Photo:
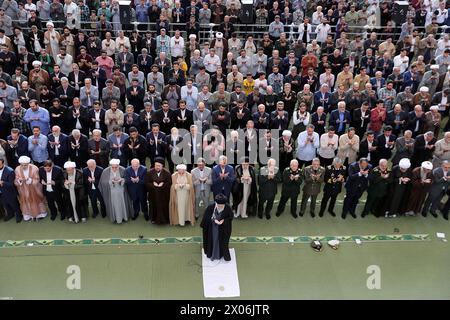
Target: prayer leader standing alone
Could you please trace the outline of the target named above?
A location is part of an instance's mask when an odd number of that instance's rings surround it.
[[[203,244],[204,252],[212,261],[221,259],[223,257],[226,262],[231,260],[229,249],[229,241],[231,236],[233,213],[231,208],[227,203],[227,198],[222,194],[218,194],[215,198],[215,203],[207,207],[202,221],[200,226],[203,228]]]

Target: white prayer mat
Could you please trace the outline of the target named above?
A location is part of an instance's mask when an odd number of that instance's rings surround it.
[[[202,248],[202,262],[203,276],[204,296],[207,298],[232,297],[240,297],[240,291],[237,268],[235,252],[234,249],[230,249],[231,261],[225,261],[224,259],[212,261],[205,255]]]

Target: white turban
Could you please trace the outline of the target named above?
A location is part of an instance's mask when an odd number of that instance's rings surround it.
[[[430,68],[433,69],[439,69],[439,65],[435,64],[433,65],[431,65]]]
[[[439,106],[435,105],[433,106],[432,107],[431,105],[430,110],[439,110]]]
[[[190,40],[192,37],[192,39],[196,39],[197,38],[195,34],[190,34],[189,36]]]
[[[216,33],[216,38],[218,39],[222,39],[223,37],[223,33],[219,32]]]
[[[429,92],[429,88],[427,87],[422,86],[420,89],[421,92]]]
[[[29,164],[31,161],[31,159],[27,156],[20,156],[18,160],[19,164]]]
[[[2,102],[0,102],[0,109],[3,109],[4,107],[4,103]]]
[[[282,132],[282,136],[286,136],[291,137],[292,136],[292,132],[289,130],[285,130]]]
[[[187,170],[187,166],[184,164],[179,164],[176,166],[176,170]]]
[[[429,161],[424,161],[423,163],[422,161],[421,167],[424,169],[432,170],[433,168],[433,164]]]
[[[409,169],[411,165],[411,163],[409,159],[408,158],[404,158],[400,160],[399,164],[400,168],[405,169]]]
[[[120,164],[120,160],[118,159],[111,159],[109,163],[111,165],[118,165]]]
[[[64,163],[64,167],[65,169],[70,168],[76,168],[76,163],[71,161],[68,161]]]
[[[50,27],[48,26],[54,27],[54,24],[50,21],[46,23],[46,27]]]
[[[42,64],[40,61],[36,60],[32,62],[32,65],[35,66],[41,66]]]

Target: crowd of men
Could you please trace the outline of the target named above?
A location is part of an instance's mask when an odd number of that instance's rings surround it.
[[[132,10],[137,29],[121,21],[119,1],[28,1],[2,0],[0,6],[0,207],[7,221],[15,217],[17,222],[43,219],[48,216],[82,223],[100,214],[116,223],[137,219],[140,213],[151,223],[177,225],[194,224],[214,196],[225,195],[236,217],[247,218],[250,214],[270,220],[276,196],[281,194],[275,216],[281,216],[289,199],[293,218],[305,215],[309,203],[309,213],[315,217],[317,197],[323,192],[318,215],[323,216],[326,211],[334,217],[336,199],[345,190],[342,219],[349,214],[356,219],[356,208],[361,197],[368,193],[360,217],[370,214],[386,217],[442,214],[448,220],[450,201],[440,203],[450,191],[450,124],[447,120],[450,103],[450,19],[446,1],[410,0],[405,22],[395,26],[392,3],[384,1],[255,1],[254,6],[255,25],[262,30],[261,37],[248,33],[244,39],[237,34],[248,27],[239,26],[241,1],[132,1]],[[216,24],[212,40],[200,38],[200,25]],[[301,204],[298,212],[296,203],[301,192]]]

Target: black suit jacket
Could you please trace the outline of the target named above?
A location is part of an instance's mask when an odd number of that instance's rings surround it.
[[[86,135],[87,137],[89,134],[89,118],[87,108],[83,106],[80,106],[80,112],[79,121],[82,127],[80,130],[82,134]],[[70,128],[75,129],[76,127],[77,120],[73,115],[74,108],[72,105],[70,108],[69,106],[66,116],[67,116],[67,120],[68,128]]]
[[[164,122],[164,118],[165,118],[163,109],[160,109],[154,112],[154,114],[153,119],[154,123],[158,123],[160,126],[160,130],[166,134],[170,134],[170,132],[171,128],[175,126],[175,120],[174,122],[175,116],[175,111],[170,109],[169,109],[167,114],[168,122]]]
[[[104,87],[105,89],[106,84],[105,81],[106,83],[107,78],[105,70],[101,68],[98,69],[99,73],[98,80],[97,77],[95,75],[96,70],[91,68],[87,74],[87,78],[93,79],[92,80],[92,85],[97,86],[99,91],[100,96]],[[98,86],[97,83],[97,79],[98,81]]]
[[[395,130],[393,131],[403,131],[403,129],[407,126],[408,122],[408,113],[404,111],[401,111],[399,115],[401,121],[404,121],[403,125],[399,125],[398,129],[397,126],[394,122],[396,119],[396,115],[395,115],[393,110],[392,110],[388,112],[387,115],[385,123],[388,125],[393,126],[391,127]]]
[[[181,112],[180,108],[174,111],[174,113],[173,117],[175,124],[175,126],[180,129],[180,128],[184,129],[188,131],[190,127],[193,123],[193,112],[189,110],[185,109],[185,120],[180,120],[178,119],[182,119]],[[169,132],[166,133],[169,134]]]
[[[92,176],[91,175],[90,169],[87,167],[82,170],[83,176],[83,182],[87,195],[92,189],[92,183],[87,179]],[[98,190],[98,187],[101,175],[104,169],[100,166],[97,165],[94,171],[94,176],[95,180],[93,183],[96,189]]]
[[[59,139],[60,144],[59,151],[60,156],[64,159],[67,159],[69,156],[69,139],[67,135],[63,133],[61,133]],[[55,139],[52,133],[51,133],[47,136],[48,140],[48,144],[47,148],[49,156],[50,159],[54,160],[55,156],[55,148],[49,143],[55,141]]]
[[[83,87],[84,85],[84,81],[86,77],[86,73],[80,70],[79,73],[78,80],[78,84],[79,88]],[[75,88],[76,87],[75,80],[74,71],[70,72],[68,76],[69,84]],[[78,97],[79,95],[79,91],[75,90],[77,95]]]
[[[62,191],[63,181],[64,183],[63,171],[59,166],[53,165],[52,171],[52,175],[51,179],[55,182],[55,185],[52,185],[53,192],[61,195],[63,190]],[[46,172],[43,166],[39,169],[39,173],[40,181],[45,180],[43,181],[47,182],[47,179]],[[46,186],[42,185],[44,193],[45,191],[46,193]]]
[[[77,96],[77,94],[75,88],[70,85],[67,88],[66,92],[64,92],[64,90],[62,86],[59,86],[56,90],[56,98],[57,96],[60,100],[61,104],[67,107],[71,105],[73,101],[73,98]]]
[[[100,111],[100,130],[102,131],[102,135],[105,135],[107,132],[107,127],[105,123],[105,109],[101,108]],[[95,119],[95,110],[93,109],[91,109],[88,111],[89,127],[91,131],[95,129],[95,122],[92,121],[92,119]]]

